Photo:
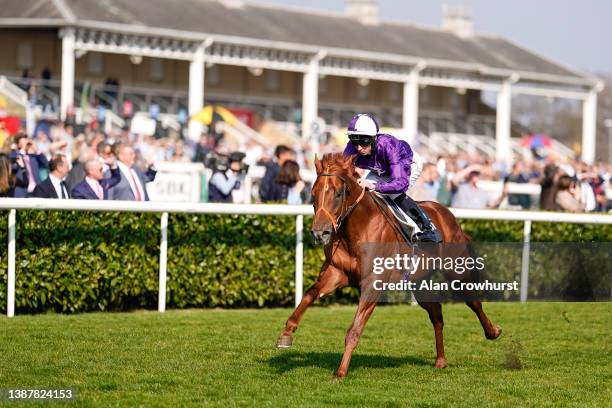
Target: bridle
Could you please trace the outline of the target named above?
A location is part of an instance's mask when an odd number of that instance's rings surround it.
[[[366,191],[365,186],[362,190],[359,196],[353,204],[347,207],[346,211],[341,211],[345,204],[347,188],[346,187],[346,181],[344,177],[337,174],[331,173],[322,173],[317,176],[332,177],[337,177],[341,179],[343,183],[342,192],[342,199],[340,207],[340,214],[336,219],[325,207],[325,195],[328,189],[327,179],[323,191],[322,206],[315,211],[315,216],[321,211],[331,222],[335,233],[341,226],[343,221],[349,216],[352,211],[358,204],[364,196]]]

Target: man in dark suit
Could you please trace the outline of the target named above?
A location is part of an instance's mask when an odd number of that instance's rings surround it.
[[[34,141],[25,134],[21,133],[15,139],[16,149],[10,153],[10,158],[14,163],[18,155],[22,157],[28,174],[28,187],[23,187],[17,186],[15,189],[14,196],[18,198],[28,197],[33,191],[37,184],[41,183],[41,171],[46,172],[49,166],[48,160],[44,154],[38,152]]]
[[[132,147],[126,144],[120,144],[116,146],[115,153],[118,159],[117,164],[119,168],[121,177],[121,181],[109,189],[108,199],[113,200],[150,201],[146,189],[146,183],[152,182],[155,178],[156,172],[151,165],[145,174],[138,167],[134,165],[136,156]]]
[[[71,198],[64,180],[69,171],[69,166],[67,158],[64,155],[58,154],[49,161],[49,168],[50,172],[48,178],[36,185],[36,186],[32,193],[32,197],[40,198],[61,199],[66,199]]]
[[[286,200],[288,191],[286,187],[277,183],[276,180],[280,172],[282,165],[288,160],[295,160],[295,152],[290,148],[284,145],[278,145],[275,150],[275,161],[273,161],[266,166],[266,171],[260,185],[260,197],[262,202]]]
[[[104,179],[104,168],[102,162],[97,159],[87,161],[84,166],[86,176],[82,181],[75,186],[71,193],[72,198],[79,199],[83,199],[104,200],[108,199],[108,190],[121,181],[121,174],[119,168],[113,159],[107,159],[105,162],[110,170],[110,177]]]

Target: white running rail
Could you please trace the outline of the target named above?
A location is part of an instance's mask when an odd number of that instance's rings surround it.
[[[8,237],[8,258],[7,317],[13,317],[15,310],[16,218],[16,210],[70,210],[93,211],[134,212],[153,212],[162,214],[160,224],[161,235],[160,244],[160,261],[158,310],[164,313],[166,302],[167,235],[168,213],[227,214],[251,214],[273,216],[296,216],[295,301],[296,307],[301,300],[303,291],[303,216],[313,216],[313,207],[309,205],[259,204],[186,203],[142,202],[81,200],[55,200],[28,198],[1,198],[0,209],[9,210]],[[521,286],[520,299],[524,302],[527,298],[528,266],[529,243],[532,222],[551,222],[597,224],[612,224],[612,215],[522,211],[450,209],[457,218],[466,219],[520,221],[524,223],[523,258],[521,274]]]

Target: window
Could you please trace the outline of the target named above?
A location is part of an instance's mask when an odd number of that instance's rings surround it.
[[[102,54],[93,52],[95,53],[89,53],[88,56],[88,69],[89,73],[94,74],[102,74],[103,70],[103,65]]]
[[[31,68],[33,67],[33,52],[31,43],[19,43],[17,49],[17,66],[22,69]]]
[[[449,87],[447,91],[449,95],[449,101],[450,107],[454,108],[458,108],[460,106],[461,102],[461,95],[458,94],[455,89]]]
[[[214,85],[220,84],[221,80],[220,71],[219,65],[215,64],[211,66],[206,70],[206,78],[208,83]]]
[[[368,98],[368,89],[369,89],[368,85],[362,86],[364,85],[358,85],[357,88],[356,93],[357,91],[357,97],[362,100],[364,100]]]
[[[434,92],[433,88],[429,87],[420,87],[419,92],[419,102],[425,105],[430,105],[432,102],[432,92]]]
[[[266,88],[269,90],[278,90],[280,87],[280,81],[279,72],[274,70],[266,70]]]
[[[159,59],[151,59],[150,68],[150,77],[152,80],[159,81],[163,80],[164,75],[163,64],[163,60]]]
[[[327,77],[322,75],[319,76],[319,80],[318,89],[320,94],[326,94],[327,92]]]
[[[402,86],[400,83],[390,82],[389,84],[388,82],[389,98],[390,100],[396,102],[400,101],[400,100],[402,96]]]

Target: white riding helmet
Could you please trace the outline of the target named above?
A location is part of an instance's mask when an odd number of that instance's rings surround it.
[[[348,129],[347,133],[349,136],[354,135],[359,135],[370,136],[374,137],[378,135],[379,131],[379,127],[377,121],[373,115],[365,113],[355,115],[351,120],[348,125]]]

